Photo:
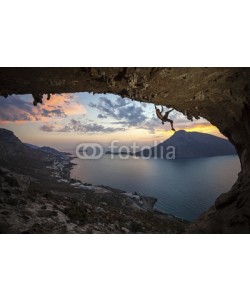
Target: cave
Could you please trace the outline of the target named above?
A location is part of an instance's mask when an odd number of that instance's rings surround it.
[[[114,68],[110,67],[104,68],[81,67],[77,68],[0,68],[0,95],[6,97],[13,94],[33,94],[34,104],[41,101],[41,96],[60,93],[88,92],[99,93],[111,93],[139,101],[163,105],[173,108],[181,112],[191,120],[203,117],[220,130],[236,148],[241,164],[241,171],[236,182],[230,191],[219,196],[215,201],[214,205],[189,227],[188,233],[250,233],[250,227],[250,96],[250,68],[175,68],[171,67],[153,68],[126,67]]]

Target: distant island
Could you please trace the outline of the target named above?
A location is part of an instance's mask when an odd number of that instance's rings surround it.
[[[194,158],[209,157],[229,155],[237,155],[236,151],[234,147],[228,140],[221,138],[208,134],[196,132],[187,132],[184,130],[179,130],[172,136],[168,139],[154,147],[150,149],[145,149],[141,151],[134,153],[128,152],[114,152],[108,151],[104,154],[123,155],[131,155],[149,157],[166,157],[168,147],[175,147],[175,159],[183,159]]]
[[[131,152],[127,152],[123,151],[119,152],[113,152],[108,150],[108,151],[105,152],[105,154],[109,155],[113,154],[114,155],[133,155],[133,153]]]
[[[66,152],[62,152],[50,147],[46,146],[44,146],[40,147],[32,144],[27,143],[23,143],[27,146],[34,150],[39,150],[45,152],[45,153],[59,156],[66,155],[71,155],[71,153]]]

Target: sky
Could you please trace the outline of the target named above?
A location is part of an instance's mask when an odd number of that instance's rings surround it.
[[[146,145],[151,146],[155,142],[161,142],[172,136],[173,132],[169,123],[162,124],[155,114],[154,104],[150,103],[143,103],[111,94],[75,93],[73,94],[58,94],[52,95],[50,101],[46,100],[47,96],[44,94],[43,104],[33,105],[33,99],[32,95],[13,95],[6,98],[0,97],[0,127],[11,130],[21,141],[41,146],[49,146],[54,147],[60,150],[73,150],[77,144],[84,142],[97,142],[107,145],[113,140],[118,140],[120,145],[125,145],[129,146],[132,142],[136,142],[141,146]],[[174,126],[176,130],[183,129],[187,131],[195,131],[212,134],[220,137],[224,137],[217,128],[211,125],[206,119],[202,118],[198,120],[190,121],[181,113],[177,111],[173,111],[169,116],[174,122]]]

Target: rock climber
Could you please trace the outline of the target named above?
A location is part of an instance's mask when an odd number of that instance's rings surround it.
[[[174,127],[173,126],[173,122],[172,120],[168,118],[168,115],[175,109],[172,109],[166,112],[164,115],[162,114],[164,109],[163,110],[163,106],[162,105],[162,110],[160,111],[161,110],[157,108],[155,104],[155,106],[156,114],[159,119],[161,120],[163,125],[164,125],[165,122],[170,122],[172,130],[175,131]]]

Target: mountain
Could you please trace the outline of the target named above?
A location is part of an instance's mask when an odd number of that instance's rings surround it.
[[[25,145],[29,146],[31,148],[36,150],[39,149],[41,151],[45,152],[45,153],[57,156],[67,155],[71,155],[71,153],[62,152],[55,149],[51,147],[46,146],[40,147],[37,146],[32,144],[25,143]]]
[[[45,146],[41,147],[28,143],[23,143],[27,146],[34,150],[38,150],[39,148],[39,150],[44,152],[48,154],[57,155],[55,156],[67,155],[71,155],[70,153],[62,152],[55,149],[51,147]]]
[[[120,152],[113,152],[109,150],[104,153],[107,155],[112,155],[110,154],[117,155],[133,155],[133,153],[131,152],[122,151]]]
[[[5,158],[11,158],[18,157],[24,155],[31,155],[33,154],[33,150],[29,147],[21,142],[20,139],[17,138],[12,131],[2,128],[0,128],[0,154],[1,152],[0,160],[2,160]]]
[[[153,156],[160,157],[162,152],[165,159],[168,153],[170,159],[173,158],[170,154],[172,153],[173,149],[167,147],[171,146],[175,148],[175,158],[179,159],[182,158],[191,158],[208,157],[228,155],[235,155],[236,151],[234,147],[228,140],[221,138],[208,134],[196,132],[187,132],[184,130],[178,130],[175,134],[165,141],[154,147],[149,150],[146,149],[140,152],[136,152],[136,156],[142,156],[149,157]]]
[[[25,145],[33,149],[39,149],[39,146],[34,145],[29,143],[24,143]]]
[[[65,153],[61,152],[49,147],[39,147],[34,145],[22,143],[21,140],[16,137],[12,131],[0,127],[0,166],[5,167],[11,170],[15,170],[24,173],[30,173],[31,171],[36,173],[41,171],[44,166],[48,164],[52,160],[57,157],[64,157]]]

